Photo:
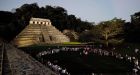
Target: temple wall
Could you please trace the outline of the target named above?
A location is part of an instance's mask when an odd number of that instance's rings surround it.
[[[30,22],[29,20],[29,24],[15,39],[15,44],[19,47],[24,46],[31,45],[39,43],[43,43],[41,42],[50,44],[59,43],[68,42],[70,41],[69,38],[56,28],[55,27],[51,25],[51,21],[49,19],[35,18],[31,18]]]

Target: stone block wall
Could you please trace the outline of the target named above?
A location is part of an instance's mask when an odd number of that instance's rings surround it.
[[[51,21],[49,19],[35,18],[31,18],[31,19],[28,26],[18,35],[17,36],[15,39],[15,45],[19,46],[18,47],[31,45],[36,44],[42,43],[43,41],[43,43],[52,44],[59,43],[68,42],[70,41],[69,38],[56,28],[52,25],[51,26]]]

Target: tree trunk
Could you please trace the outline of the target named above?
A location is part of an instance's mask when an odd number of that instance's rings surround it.
[[[108,34],[106,32],[105,37],[105,42],[107,48],[108,46]]]
[[[107,48],[109,43],[108,40],[106,40],[106,46]]]

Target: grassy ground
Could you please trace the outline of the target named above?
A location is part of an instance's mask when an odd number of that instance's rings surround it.
[[[79,42],[65,42],[62,44],[67,45],[73,45],[82,44]]]

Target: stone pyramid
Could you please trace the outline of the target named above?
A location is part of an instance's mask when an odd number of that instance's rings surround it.
[[[21,33],[19,33],[15,39],[15,45],[17,45],[19,47],[26,46],[30,45],[43,43],[52,44],[58,43],[69,42],[70,40],[69,38],[60,31],[53,26],[52,25],[50,20],[49,19],[35,18],[31,18],[28,26],[26,27],[25,28]]]

